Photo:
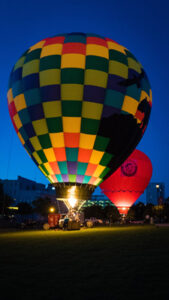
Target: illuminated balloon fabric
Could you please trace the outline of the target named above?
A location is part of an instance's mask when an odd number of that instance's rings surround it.
[[[19,59],[12,70],[9,83],[8,98],[9,112],[16,131],[26,150],[51,183],[70,183],[87,184],[91,187],[95,187],[116,170],[119,165],[128,157],[142,137],[148,122],[152,100],[152,95],[148,79],[141,65],[127,49],[110,39],[91,34],[71,33],[44,39],[28,49]]]
[[[107,179],[101,183],[100,187],[106,196],[116,205],[120,212],[126,214],[130,206],[139,198],[146,188],[151,178],[152,174],[152,165],[150,159],[142,152],[138,150],[134,150],[127,160]]]

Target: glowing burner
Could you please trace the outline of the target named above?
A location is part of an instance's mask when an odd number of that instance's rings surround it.
[[[73,197],[69,197],[71,198],[68,198],[68,201],[71,207],[74,208],[75,207],[77,203],[77,199]]]
[[[56,196],[57,200],[60,200],[64,202],[68,209],[68,211],[79,211],[82,206],[85,202],[85,201],[89,199],[95,188],[94,186],[86,184],[74,184],[72,183],[64,184],[64,187],[62,184],[56,183],[55,186],[56,192]]]
[[[125,206],[121,207],[118,206],[119,213],[123,215],[127,215],[129,208],[130,207],[123,207]]]

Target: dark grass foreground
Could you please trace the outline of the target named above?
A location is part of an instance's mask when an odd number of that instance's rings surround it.
[[[87,299],[150,299],[169,300],[169,228],[157,228],[154,226],[133,226],[129,227],[119,227],[109,228],[89,229],[73,232],[51,231],[27,231],[12,233],[0,233],[0,286],[1,300],[8,299]]]

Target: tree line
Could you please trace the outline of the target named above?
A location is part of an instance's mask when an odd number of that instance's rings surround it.
[[[144,203],[140,202],[138,204],[134,204],[129,210],[125,221],[137,221],[142,220],[149,221],[152,216],[155,222],[169,222],[169,196],[164,202],[164,204],[160,206],[159,205],[155,206],[153,204],[149,204],[145,205]],[[49,212],[50,206],[54,207],[56,214],[58,211],[57,204],[47,197],[39,198],[35,200],[30,204],[25,202],[21,202],[17,205],[18,209],[17,214],[28,214],[37,213],[43,216],[47,216]],[[104,207],[94,204],[93,206],[81,208],[84,213],[85,219],[94,218],[104,220],[108,220],[112,223],[119,221],[121,217],[116,207],[108,205]],[[0,184],[0,214],[6,214],[6,215],[10,214],[10,210],[7,208],[14,204],[14,200],[9,196],[4,193],[2,184]]]

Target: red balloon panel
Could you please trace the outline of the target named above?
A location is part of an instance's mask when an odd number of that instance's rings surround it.
[[[121,213],[126,214],[129,208],[140,196],[146,188],[151,178],[152,174],[152,165],[150,159],[142,152],[136,149],[123,164],[107,179],[102,183],[101,183],[100,187],[104,193],[118,208]]]

